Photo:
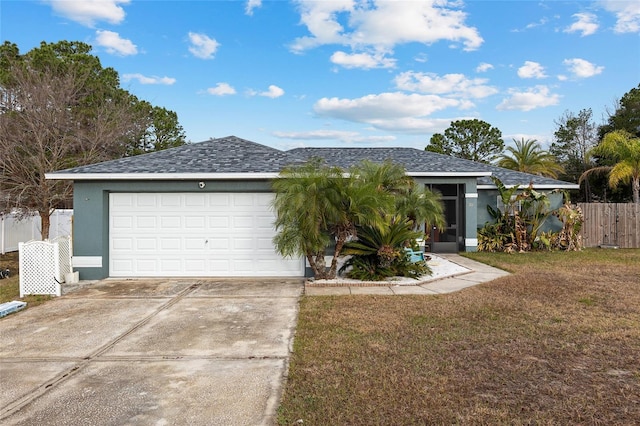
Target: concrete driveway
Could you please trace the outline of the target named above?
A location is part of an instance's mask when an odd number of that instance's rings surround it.
[[[298,309],[298,300],[303,290],[303,280],[178,279],[146,280],[104,280],[70,293],[55,300],[0,320],[0,423],[4,425],[68,425],[89,424],[112,425],[259,425],[274,423],[291,347]]]

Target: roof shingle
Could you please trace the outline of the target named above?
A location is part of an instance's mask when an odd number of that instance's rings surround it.
[[[114,178],[119,175],[164,175],[170,174],[193,175],[195,179],[202,174],[223,174],[264,173],[277,174],[286,166],[303,162],[312,158],[323,158],[329,165],[347,168],[365,159],[375,162],[390,160],[403,165],[410,175],[439,175],[453,176],[457,174],[477,177],[479,185],[493,185],[488,173],[499,178],[506,186],[517,185],[525,186],[530,183],[549,188],[576,188],[575,184],[505,169],[495,166],[417,149],[396,147],[390,148],[298,148],[287,151],[282,151],[233,136],[229,136],[147,154],[78,167],[51,173],[48,177],[55,179],[57,175],[80,180],[88,178],[92,175],[112,175]]]

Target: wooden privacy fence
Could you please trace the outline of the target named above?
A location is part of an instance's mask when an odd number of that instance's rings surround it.
[[[640,248],[640,205],[632,203],[579,203],[578,205],[582,210],[585,220],[581,231],[583,242],[585,247],[611,246],[622,248]]]

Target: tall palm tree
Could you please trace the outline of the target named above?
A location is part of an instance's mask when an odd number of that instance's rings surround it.
[[[522,172],[555,178],[564,170],[562,166],[558,164],[555,157],[547,151],[543,150],[539,143],[534,139],[526,139],[523,138],[519,141],[514,139],[515,147],[510,146],[506,148],[512,155],[503,153],[497,161],[497,165],[501,167]]]
[[[633,202],[640,205],[640,138],[634,136],[630,133],[624,130],[617,130],[606,134],[600,144],[593,149],[591,154],[611,159],[616,162],[613,166],[603,166],[590,169],[584,172],[580,178],[580,182],[591,174],[604,171],[609,172],[609,187],[616,188],[620,182],[627,183],[631,182]]]

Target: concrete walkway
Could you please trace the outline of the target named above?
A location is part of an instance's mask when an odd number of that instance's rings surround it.
[[[439,256],[468,269],[470,271],[415,285],[399,285],[391,283],[387,286],[380,286],[362,287],[350,286],[318,287],[306,286],[305,294],[311,296],[338,295],[427,295],[443,294],[454,292],[508,275],[508,272],[464,257],[457,254],[437,254]]]

